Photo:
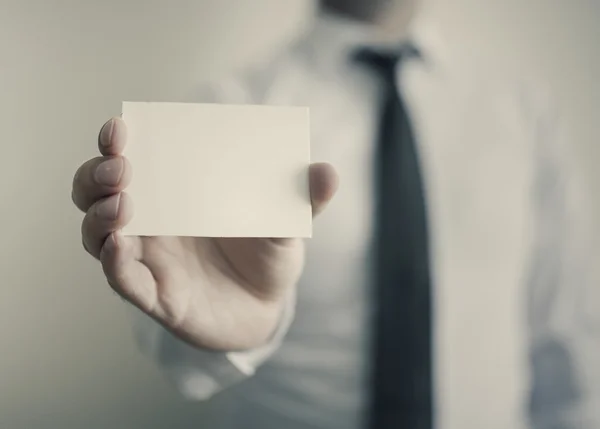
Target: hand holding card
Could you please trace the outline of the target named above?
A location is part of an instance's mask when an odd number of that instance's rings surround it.
[[[236,207],[226,194],[214,192],[221,185],[209,188],[200,175],[194,176],[198,181],[198,194],[209,199],[194,200],[194,185],[174,178],[190,180],[194,168],[187,158],[180,173],[174,170],[167,186],[149,174],[163,166],[154,155],[171,156],[160,144],[169,145],[169,133],[155,128],[161,123],[177,127],[174,117],[165,122],[152,112],[145,112],[156,134],[147,134],[154,144],[145,148],[158,151],[145,158],[142,150],[144,132],[133,118],[133,148],[128,147],[127,127],[124,120],[116,117],[105,124],[100,132],[99,145],[102,156],[89,160],[78,169],[73,182],[73,199],[78,208],[86,212],[82,227],[83,242],[86,250],[101,261],[109,284],[120,295],[159,322],[174,334],[193,345],[218,350],[247,349],[261,344],[271,335],[277,324],[285,298],[298,280],[303,264],[303,242],[297,238],[272,239],[266,237],[296,237],[310,235],[310,209],[317,214],[332,197],[337,187],[337,175],[329,164],[314,164],[308,168],[308,151],[299,143],[293,154],[277,152],[286,168],[272,168],[270,175],[283,183],[271,186],[267,176],[247,180],[252,183],[228,182],[229,190],[239,191],[243,185],[246,192],[254,192],[252,198],[240,199],[246,205],[233,216],[228,210]],[[162,207],[156,195],[169,196],[168,190],[179,193],[165,204],[182,204],[178,209],[193,205],[182,196],[194,201],[194,217],[179,214],[173,207]],[[216,168],[217,160],[202,162],[214,180],[223,179],[223,174]],[[144,194],[149,188],[142,177],[162,188],[154,197]],[[256,199],[275,208],[270,213],[252,205]],[[213,127],[212,136],[234,135]],[[261,196],[258,186],[264,186],[271,194]],[[160,215],[148,214],[146,210],[157,207]],[[125,107],[125,121],[133,113]],[[290,114],[289,126],[293,128],[295,119]],[[172,214],[180,225],[168,221]],[[244,157],[253,156],[246,146]],[[175,166],[173,157],[164,165]],[[131,161],[123,157],[124,152],[132,155]],[[245,168],[238,158],[236,168]],[[239,134],[238,148],[244,144]],[[129,227],[128,236],[120,231]],[[266,214],[268,223],[259,217]],[[203,217],[203,206],[209,215]],[[248,141],[253,141],[254,136],[249,134]],[[248,213],[251,221],[243,219]],[[242,234],[255,237],[240,238]],[[140,196],[141,210],[136,197]],[[144,168],[144,161],[152,161]],[[284,203],[278,208],[277,201]]]

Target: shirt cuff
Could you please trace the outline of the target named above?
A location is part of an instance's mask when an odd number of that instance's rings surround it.
[[[134,314],[133,325],[135,339],[141,351],[157,363],[161,370],[177,389],[186,399],[201,401],[206,400],[223,390],[246,379],[254,374],[258,367],[271,357],[279,348],[285,337],[294,318],[296,299],[295,288],[286,301],[279,323],[276,330],[268,342],[261,346],[249,350],[230,352],[218,352],[194,347],[173,335],[158,323],[137,309],[132,307]]]

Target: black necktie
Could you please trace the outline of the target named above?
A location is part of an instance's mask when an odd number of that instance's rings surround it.
[[[406,49],[403,54],[383,54],[370,51],[361,51],[356,58],[376,73],[382,86],[382,94],[375,173],[377,197],[375,235],[375,254],[374,273],[376,297],[371,413],[370,429],[433,429],[432,380],[432,312],[426,213],[423,188],[415,139],[409,117],[396,85],[396,65],[407,57]]]

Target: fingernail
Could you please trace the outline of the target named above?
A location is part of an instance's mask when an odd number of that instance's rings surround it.
[[[112,253],[117,247],[115,232],[112,232],[107,238],[101,250],[100,256],[101,258],[108,253]]]
[[[112,143],[112,136],[114,128],[115,121],[114,118],[110,120],[103,126],[103,127],[100,134],[100,144],[104,147],[109,147]]]
[[[97,216],[105,219],[114,220],[116,219],[118,214],[121,196],[121,193],[116,196],[110,197],[101,202],[97,204],[96,208],[96,212]]]
[[[118,185],[121,179],[124,167],[123,158],[116,158],[110,159],[101,163],[97,168],[94,175],[94,178],[97,183],[106,186],[114,186]]]

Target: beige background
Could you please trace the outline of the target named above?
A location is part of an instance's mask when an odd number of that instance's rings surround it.
[[[122,304],[104,284],[99,266],[81,250],[79,232],[80,215],[70,204],[71,175],[82,160],[95,155],[95,134],[105,119],[118,112],[122,99],[184,101],[193,100],[193,91],[202,77],[215,76],[228,67],[258,58],[293,35],[301,26],[311,4],[300,0],[27,0],[0,0],[0,143],[3,150],[3,165],[0,170],[3,236],[0,242],[0,345],[0,429],[97,428],[196,428],[203,406],[182,403],[164,383],[155,369],[134,350]],[[502,1],[458,0],[438,3],[431,9],[452,41],[489,59],[537,72],[552,83],[576,132],[573,144],[594,186],[600,184],[596,164],[600,154],[596,140],[600,130],[600,50],[593,44],[600,39],[600,3],[589,0],[506,0]]]

